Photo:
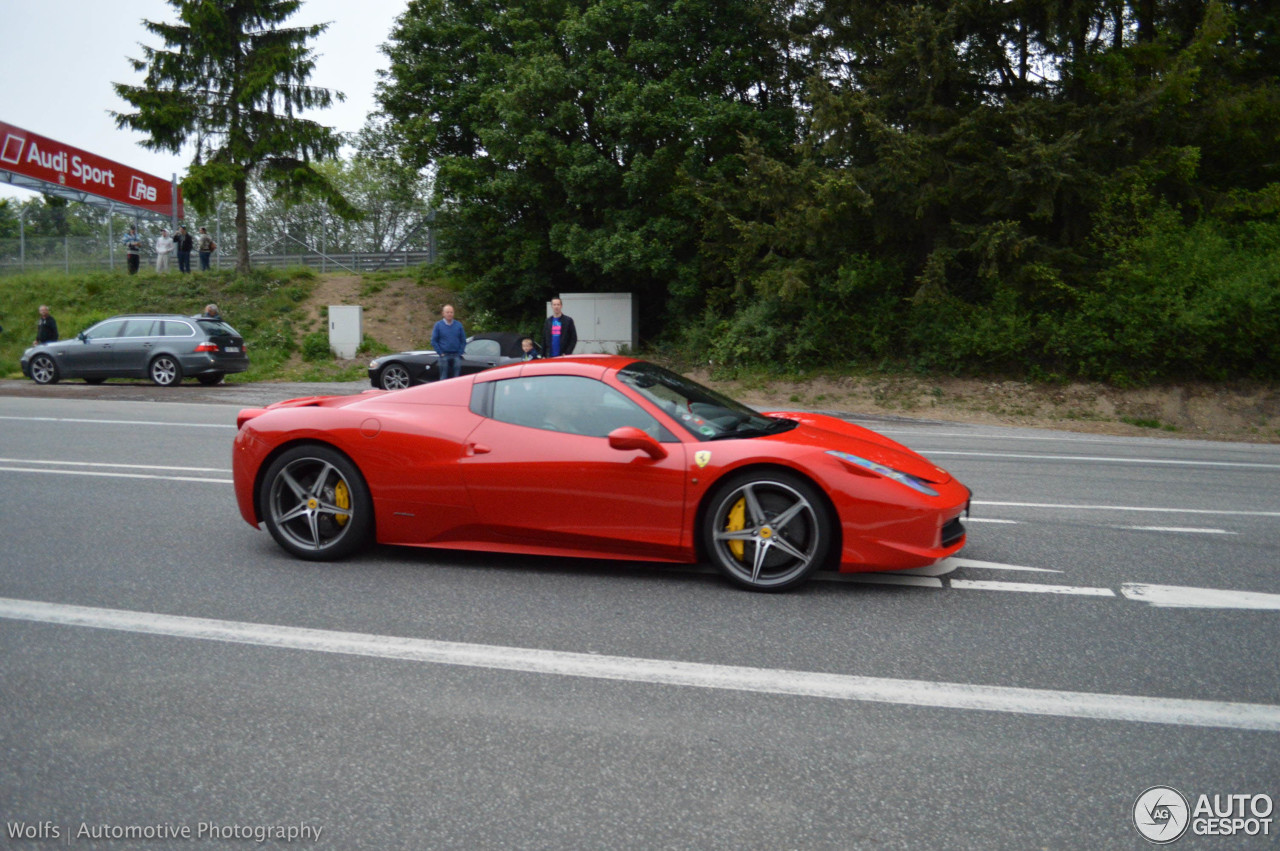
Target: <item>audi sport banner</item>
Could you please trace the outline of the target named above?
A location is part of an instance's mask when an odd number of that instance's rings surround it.
[[[181,194],[179,190],[175,208],[174,190],[170,180],[154,176],[0,121],[0,170],[62,186],[130,206],[144,209],[167,218],[176,213],[177,218],[183,218]]]

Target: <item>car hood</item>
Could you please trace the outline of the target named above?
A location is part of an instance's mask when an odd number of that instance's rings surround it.
[[[946,483],[952,478],[949,473],[907,447],[871,430],[836,417],[808,412],[774,411],[764,415],[798,421],[799,425],[792,430],[767,439],[782,440],[822,451],[843,451],[879,463],[931,483]]]
[[[29,357],[40,351],[52,352],[54,353],[74,347],[86,344],[77,338],[71,338],[43,344],[38,346],[29,347],[24,353],[24,358]]]

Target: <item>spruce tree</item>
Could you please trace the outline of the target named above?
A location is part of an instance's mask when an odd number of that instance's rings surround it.
[[[179,153],[186,144],[195,145],[194,159],[182,184],[185,198],[201,213],[211,212],[220,192],[229,188],[234,192],[238,272],[249,271],[246,205],[250,175],[257,173],[281,195],[312,194],[325,199],[340,215],[353,216],[356,212],[311,163],[337,154],[342,140],[332,129],[297,115],[306,109],[323,109],[344,95],[306,84],[316,64],[308,42],[327,29],[328,23],[294,28],[281,25],[301,7],[301,0],[167,0],[177,13],[177,24],[144,20],[145,27],[163,41],[163,49],[142,45],[143,59],[129,59],[135,70],[147,72],[143,85],[113,84],[117,94],[137,111],[113,114],[118,126],[147,133],[146,148]]]

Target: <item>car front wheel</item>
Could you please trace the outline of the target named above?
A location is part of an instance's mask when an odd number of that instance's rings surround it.
[[[761,472],[736,475],[719,488],[709,504],[702,530],[704,548],[714,564],[732,581],[751,590],[774,591],[790,588],[804,581],[826,560],[834,539],[832,514],[820,492],[805,480],[784,472]]]
[[[309,445],[296,447],[285,452],[272,463],[262,481],[260,496],[260,505],[267,528],[280,546],[295,556],[310,560],[331,560],[347,556],[363,544],[372,528],[373,510],[368,488],[359,471],[347,457],[329,447]]]
[[[152,381],[159,386],[174,386],[180,383],[182,379],[182,367],[175,358],[169,355],[160,355],[153,360],[149,367],[149,374]]]
[[[59,378],[58,369],[52,357],[42,354],[34,357],[30,364],[31,378],[38,384],[52,384],[57,382]]]
[[[394,363],[385,367],[380,374],[380,384],[383,390],[397,390],[407,388],[412,384],[407,368],[400,364]]]

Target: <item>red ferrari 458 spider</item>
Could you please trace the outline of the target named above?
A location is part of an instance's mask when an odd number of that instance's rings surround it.
[[[682,562],[710,561],[731,580],[753,590],[778,590],[796,585],[825,565],[847,572],[922,568],[962,549],[970,491],[946,472],[895,441],[835,417],[799,412],[761,413],[652,363],[619,356],[577,356],[513,364],[450,380],[390,392],[371,390],[357,396],[299,398],[239,413],[233,460],[236,497],[242,516],[256,528],[263,522],[282,548],[303,559],[333,559],[348,555],[371,539],[388,544],[547,555]]]

